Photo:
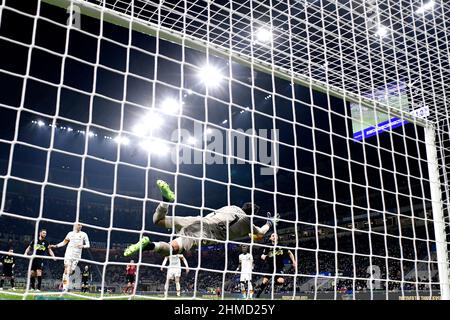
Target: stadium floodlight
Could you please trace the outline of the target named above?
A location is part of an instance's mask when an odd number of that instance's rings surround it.
[[[127,137],[120,136],[116,136],[114,139],[114,140],[117,144],[128,145],[130,141],[129,140]]]
[[[150,111],[144,118],[144,123],[141,124],[146,127],[151,130],[159,128],[164,124],[164,120],[162,116],[159,113],[154,111]]]
[[[389,29],[386,27],[382,25],[379,25],[377,29],[376,34],[377,35],[382,38],[386,36],[387,36]]]
[[[88,136],[91,137],[95,136],[95,133],[91,131],[88,131]]]
[[[144,124],[138,123],[140,124],[136,124],[132,129],[132,132],[139,136],[145,136],[147,134],[148,130],[148,126],[142,125]]]
[[[41,127],[45,125],[45,124],[42,120],[38,120],[37,123],[38,126]]]
[[[140,146],[145,150],[150,153],[155,154],[162,156],[167,154],[168,153],[170,149],[169,148],[166,144],[161,141],[153,140],[144,140],[139,143]]]
[[[269,29],[262,27],[258,29],[256,33],[256,38],[258,42],[265,43],[269,43],[272,41],[273,35],[272,31]]]
[[[225,124],[229,121],[226,119],[222,121],[222,124]]]
[[[199,77],[202,83],[209,88],[213,88],[218,86],[222,80],[224,78],[223,77],[219,69],[211,65],[205,65],[199,72]]]
[[[161,107],[162,111],[167,114],[177,114],[181,108],[181,106],[177,99],[171,98],[167,98],[162,102]]]
[[[145,115],[142,122],[138,123],[133,126],[132,131],[135,135],[142,137],[146,136],[151,130],[156,129],[162,126],[164,122],[164,119],[157,112],[151,111],[149,113]],[[170,108],[174,108],[173,106]]]
[[[435,1],[433,0],[430,1],[424,4],[416,10],[417,15],[418,14],[422,14],[426,12],[427,11],[432,10],[435,5]]]
[[[68,127],[67,126],[67,131],[70,132],[74,131],[73,130],[72,128]]]

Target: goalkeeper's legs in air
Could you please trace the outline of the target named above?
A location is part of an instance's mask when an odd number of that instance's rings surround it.
[[[153,221],[155,225],[166,228],[175,228],[176,231],[182,231],[182,229],[191,225],[199,220],[199,217],[167,217],[168,207],[168,202],[173,202],[175,199],[175,194],[170,188],[169,184],[162,180],[158,180],[157,185],[160,190],[164,202],[160,203],[153,214]],[[157,252],[164,256],[175,254],[185,251],[187,251],[193,246],[195,241],[191,238],[178,237],[169,243],[165,242],[151,242],[148,236],[144,236],[140,241],[135,244],[129,246],[124,252],[124,256],[130,256],[139,252],[139,250],[147,251],[148,250]]]
[[[128,257],[137,253],[142,249],[142,251],[153,251],[158,253],[163,256],[167,256],[184,252],[189,251],[195,244],[196,240],[193,239],[194,236],[186,237],[179,237],[171,241],[170,243],[161,241],[157,242],[151,242],[148,236],[144,236],[140,241],[135,244],[129,246],[124,252],[124,256]]]

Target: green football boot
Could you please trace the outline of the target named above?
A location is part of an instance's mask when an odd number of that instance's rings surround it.
[[[162,180],[157,180],[157,182],[156,183],[159,188],[164,201],[169,202],[173,202],[175,199],[175,194],[170,188],[169,184],[166,182]]]
[[[138,252],[142,247],[142,249],[146,247],[150,242],[150,241],[149,237],[145,236],[143,237],[142,237],[140,241],[135,244],[133,244],[126,248],[124,252],[124,256],[127,257],[133,255]]]

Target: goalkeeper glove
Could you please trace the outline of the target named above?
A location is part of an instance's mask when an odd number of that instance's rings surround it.
[[[273,227],[271,226],[274,225],[276,226],[278,224],[280,216],[277,212],[273,218],[272,215],[270,212],[267,212],[267,215],[268,219],[267,224],[269,224],[269,227]],[[273,223],[272,221],[273,219]]]

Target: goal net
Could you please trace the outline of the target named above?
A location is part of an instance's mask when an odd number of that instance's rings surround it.
[[[178,296],[174,282],[166,284],[169,267],[158,252],[142,250],[132,257],[124,257],[124,250],[146,235],[153,242],[171,243],[181,232],[175,221],[201,220],[199,231],[187,235],[196,245],[182,253],[189,266],[181,265],[181,299],[233,299],[242,297],[240,259],[244,244],[253,258],[252,283],[256,294],[269,299],[449,299],[448,260],[449,189],[448,184],[449,129],[448,98],[450,82],[449,40],[450,3],[438,0],[242,0],[30,0],[24,1],[0,0],[0,256],[14,257],[14,291],[5,280],[0,296],[23,299],[59,296],[64,265],[64,248],[53,248],[55,258],[35,247],[44,228],[48,244],[60,243],[79,221],[90,240],[70,280],[70,288],[63,298],[110,299],[164,299]],[[279,213],[279,219],[262,238],[232,233],[232,221],[210,226],[203,217],[225,206],[242,207],[247,201],[260,206],[260,211],[249,216],[250,223],[261,227]],[[162,199],[156,180],[165,180],[175,193],[175,201],[169,205],[165,227],[154,223],[153,216]],[[204,228],[224,228],[226,237],[212,237]],[[137,266],[134,280],[125,269],[130,264]],[[269,240],[272,233],[279,235],[277,244]],[[34,262],[43,259],[39,275]],[[35,281],[39,281],[40,292],[31,289]],[[3,260],[3,274],[8,268]]]

